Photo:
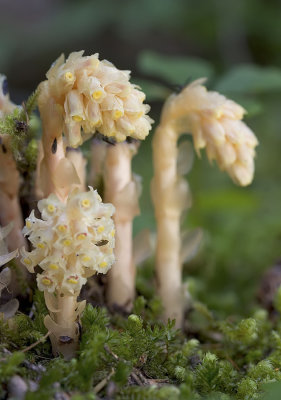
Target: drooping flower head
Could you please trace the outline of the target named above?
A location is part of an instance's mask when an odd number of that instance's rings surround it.
[[[130,71],[119,70],[111,63],[105,60],[100,61],[97,54],[90,56],[83,56],[84,51],[71,53],[65,62],[63,54],[57,60],[46,74],[47,80],[41,83],[38,104],[44,122],[45,107],[51,107],[56,109],[56,113],[60,113],[62,127],[66,140],[66,144],[72,147],[77,147],[97,131],[108,137],[114,137],[118,142],[123,141],[129,136],[139,139],[143,139],[148,135],[152,120],[146,115],[150,108],[148,105],[143,104],[145,97],[144,93],[135,85],[130,82]]]
[[[28,253],[25,249],[21,250],[22,262],[30,272],[34,272],[34,267],[38,264],[43,272],[37,274],[38,289],[51,293],[55,291],[68,295],[79,294],[82,285],[86,283],[86,279],[97,272],[106,273],[115,261],[113,252],[115,231],[112,216],[115,208],[110,204],[103,204],[97,192],[90,187],[90,191],[81,193],[75,190],[68,196],[66,203],[62,203],[55,195],[51,194],[48,198],[39,201],[38,206],[42,219],[36,218],[33,210],[27,220],[23,233],[29,236],[29,240],[33,246],[33,250]]]
[[[202,84],[206,79],[201,79],[190,83],[177,97],[177,101],[175,101],[175,95],[171,96],[166,106],[166,109],[170,108],[167,118],[172,116],[178,125],[177,128],[180,133],[187,132],[192,133],[195,149],[199,153],[201,149],[206,148],[207,155],[210,161],[216,160],[219,166],[222,170],[226,170],[234,182],[242,186],[246,186],[252,181],[254,173],[254,161],[255,151],[258,141],[254,134],[246,124],[242,121],[245,111],[240,105],[218,93],[213,91],[208,91]],[[178,118],[179,114],[183,116],[183,119]]]

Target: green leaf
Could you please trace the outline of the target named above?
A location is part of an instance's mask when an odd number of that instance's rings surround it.
[[[149,51],[144,51],[139,55],[138,62],[138,68],[142,73],[155,76],[164,79],[173,84],[185,84],[188,79],[197,79],[203,77],[209,78],[213,76],[213,68],[210,63],[202,59],[190,57],[172,56],[164,55]]]
[[[273,67],[261,67],[249,64],[245,64],[234,68],[224,75],[223,79],[220,79],[215,87],[219,92],[228,93],[244,93],[253,94],[262,93],[281,90],[281,69]]]

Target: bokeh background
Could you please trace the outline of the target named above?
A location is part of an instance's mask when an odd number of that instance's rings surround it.
[[[263,273],[281,257],[281,114],[280,110],[281,90],[281,2],[277,0],[144,0],[0,0],[0,71],[7,75],[12,99],[18,103],[22,102],[37,86],[54,60],[63,52],[67,55],[71,51],[85,49],[86,54],[100,52],[100,57],[110,60],[119,68],[132,70],[133,80],[141,84],[152,107],[151,115],[157,123],[163,102],[175,85],[184,85],[188,80],[204,76],[208,77],[207,88],[218,90],[243,104],[248,111],[246,121],[256,134],[260,143],[257,152],[255,181],[249,188],[237,188],[224,173],[220,172],[216,165],[210,166],[203,153],[201,160],[196,159],[192,170],[188,177],[193,195],[193,207],[183,218],[183,229],[190,229],[199,226],[205,230],[204,240],[197,256],[185,266],[185,278],[194,297],[204,302],[221,315],[237,314],[246,315],[257,307],[256,296]],[[141,199],[142,215],[135,220],[135,233],[144,228],[155,229],[149,190],[152,175],[151,146],[152,134],[142,145],[134,161],[134,170],[143,177],[143,193]],[[138,282],[140,293],[142,289],[141,272]]]

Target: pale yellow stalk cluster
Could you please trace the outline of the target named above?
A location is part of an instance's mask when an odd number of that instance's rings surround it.
[[[13,155],[11,145],[11,136],[2,132],[0,134],[0,225],[5,226],[13,222],[10,234],[6,239],[6,243],[9,251],[15,250],[25,245],[25,240],[21,232],[23,225],[22,211],[20,207],[18,195],[20,183],[20,176]],[[0,75],[0,118],[13,111],[16,107],[16,105],[10,101],[6,77],[4,75]],[[17,274],[14,273],[14,279],[10,282],[15,294],[18,290],[17,283]]]
[[[97,131],[108,137],[114,137],[118,142],[124,141],[128,135],[138,139],[144,139],[151,128],[151,119],[146,115],[150,107],[144,104],[145,95],[138,87],[130,82],[130,72],[119,70],[111,63],[105,60],[100,61],[97,54],[90,56],[83,56],[84,51],[70,53],[66,61],[62,54],[46,74],[47,80],[40,84],[40,93],[38,101],[40,112],[44,109],[47,98],[51,107],[55,109],[58,114],[57,122],[62,124],[62,129],[66,139],[66,144],[72,147],[76,147],[80,145],[88,138]]]
[[[42,191],[45,197],[54,192],[63,202],[73,185],[81,186],[81,178],[73,161],[65,158],[65,146],[77,147],[90,137],[97,131],[107,137],[112,137],[117,142],[123,142],[128,137],[142,140],[148,135],[152,121],[147,114],[150,107],[144,103],[145,95],[138,87],[130,82],[130,72],[118,70],[113,64],[105,60],[99,60],[98,54],[83,56],[84,51],[71,53],[65,62],[63,55],[56,61],[47,73],[47,80],[40,84],[38,104],[42,120],[43,132],[42,142],[43,156],[40,166],[39,178]],[[122,268],[118,273],[121,279],[130,274],[133,268],[131,264],[132,256],[132,225],[133,215],[128,213],[126,222],[122,222],[125,227],[122,232],[116,227],[117,235],[116,256],[118,263]],[[128,151],[124,151],[124,156],[118,156],[118,163],[115,162],[115,169],[112,173],[114,177],[114,187],[118,190],[112,195],[114,207],[121,187],[124,189],[124,178],[126,178],[125,186],[131,182],[131,156],[127,157]],[[96,171],[96,176],[91,177],[93,181],[98,181],[97,174],[101,173],[100,169],[101,165],[108,171],[106,164],[110,158],[98,150],[92,153],[98,158],[91,163]],[[123,152],[118,150],[119,143],[116,143],[116,151],[108,149],[108,154],[116,153],[120,154]],[[134,294],[134,280],[130,279],[131,284],[127,291]],[[119,221],[119,200],[115,219]],[[117,297],[125,297],[119,290]],[[103,155],[107,159],[103,165]],[[121,151],[126,145],[120,147]],[[129,248],[130,254],[126,255]],[[107,189],[109,185],[105,182]]]
[[[164,319],[176,318],[176,324],[179,328],[183,323],[184,301],[184,293],[182,283],[182,261],[181,257],[182,247],[180,224],[181,213],[190,203],[189,187],[180,170],[178,160],[183,158],[178,150],[177,141],[182,133],[192,133],[195,150],[199,153],[205,147],[209,160],[215,159],[222,170],[226,170],[234,182],[242,186],[250,184],[253,178],[255,148],[258,142],[254,134],[241,120],[245,112],[242,107],[216,92],[208,92],[202,84],[205,79],[200,79],[190,84],[178,94],[173,94],[167,99],[162,112],[160,123],[156,130],[153,141],[153,153],[155,174],[151,186],[157,224],[156,270],[158,289],[164,308]]]
[[[46,326],[53,333],[52,341],[54,353],[69,351],[66,346],[60,346],[60,336],[70,336],[72,345],[77,344],[76,320],[82,310],[78,305],[76,300],[81,288],[89,277],[96,273],[106,274],[114,262],[113,250],[115,242],[115,231],[112,216],[115,208],[110,204],[103,204],[97,192],[90,187],[90,191],[81,193],[76,189],[68,196],[66,203],[62,203],[54,194],[38,202],[38,208],[41,213],[42,219],[36,218],[33,211],[27,220],[23,233],[28,236],[33,246],[31,253],[22,248],[22,262],[31,273],[35,272],[34,268],[39,264],[41,271],[37,276],[37,282],[39,290],[44,291],[46,303],[51,315],[45,319]]]

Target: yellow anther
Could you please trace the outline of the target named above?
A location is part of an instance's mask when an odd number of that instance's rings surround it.
[[[105,229],[104,226],[99,226],[97,229],[98,233],[102,233],[104,230]]]
[[[82,117],[78,115],[74,115],[73,117],[72,115],[72,120],[76,122],[80,122],[84,119]]]
[[[32,261],[28,258],[24,258],[23,261],[25,264],[30,265],[32,264]]]
[[[31,228],[32,225],[30,221],[26,221],[26,226],[27,228]]]
[[[37,248],[42,249],[46,248],[45,247],[45,244],[40,242],[37,244]]]
[[[64,76],[67,81],[72,81],[74,77],[74,75],[69,71],[67,72],[66,72]]]
[[[116,120],[122,117],[123,116],[123,112],[120,110],[115,110],[113,114],[113,118]]]
[[[70,278],[66,281],[71,284],[77,284],[78,282],[78,280],[73,277]]]
[[[85,208],[89,208],[91,204],[90,200],[86,198],[81,201],[81,205]]]
[[[72,242],[70,239],[66,239],[63,241],[63,245],[66,246],[70,246]]]
[[[93,92],[92,95],[93,99],[96,100],[100,99],[100,96],[101,98],[103,92],[101,90],[97,90]]]
[[[52,283],[51,279],[50,279],[46,277],[41,280],[42,284],[44,284],[46,286],[50,286]]]
[[[91,260],[91,257],[90,257],[86,255],[82,257],[82,261],[85,262],[87,262]]]
[[[48,204],[47,209],[49,213],[53,213],[55,211],[56,207],[52,204]]]
[[[110,234],[111,234],[112,237],[116,236],[115,235],[115,230],[112,230]]]
[[[104,261],[99,264],[99,265],[101,268],[105,268],[108,264],[108,263]]]
[[[49,264],[49,269],[54,270],[58,270],[59,268],[60,267],[56,264],[53,263]]]
[[[58,225],[58,230],[62,233],[64,233],[66,231],[67,227],[66,225]]]
[[[83,240],[87,237],[87,233],[80,233],[82,234],[78,234],[77,237],[78,240]]]

